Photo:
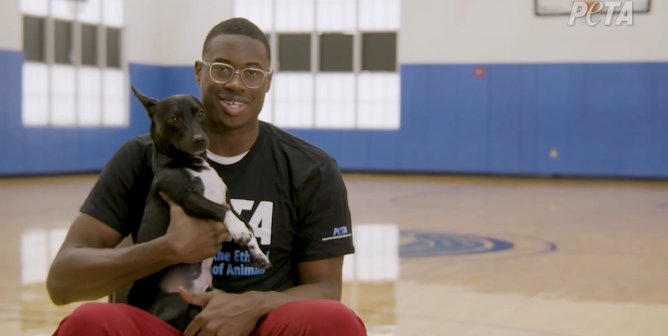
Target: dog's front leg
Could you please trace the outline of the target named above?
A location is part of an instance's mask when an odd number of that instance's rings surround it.
[[[243,221],[239,217],[227,204],[219,204],[211,201],[201,195],[196,194],[192,194],[188,199],[184,205],[184,210],[192,215],[209,218],[223,222],[228,230],[233,241],[241,246],[246,246],[251,254],[253,265],[265,268],[270,266],[270,262],[268,258],[261,250],[250,227]]]
[[[184,170],[178,169],[162,169],[154,176],[152,188],[155,192],[161,191],[166,194],[177,204],[185,208],[185,203],[187,202],[187,198],[194,192],[192,188],[196,187],[191,183],[191,178]]]
[[[236,216],[231,208],[225,204],[220,204],[210,201],[202,195],[196,194],[191,194],[184,205],[184,210],[194,216],[208,218],[219,221],[225,224],[233,241],[241,245],[247,245],[250,240],[254,238],[252,232],[248,226]]]
[[[268,268],[270,266],[270,262],[267,256],[261,250],[257,241],[247,226],[238,216],[234,211],[228,211],[225,218],[225,222],[224,222],[234,241],[243,246],[247,247],[252,257],[252,265],[264,268]],[[244,234],[251,233],[251,238],[244,243],[237,241],[234,237],[235,234],[241,237],[245,240]]]

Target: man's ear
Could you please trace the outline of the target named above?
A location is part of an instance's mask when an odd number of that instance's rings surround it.
[[[131,89],[134,94],[140,101],[144,107],[147,111],[148,115],[152,118],[155,107],[157,105],[158,101],[157,99],[144,95],[137,90],[132,86]]]
[[[200,78],[202,69],[202,63],[198,61],[195,61],[194,70],[195,76],[195,80],[197,83],[197,84],[201,86]]]

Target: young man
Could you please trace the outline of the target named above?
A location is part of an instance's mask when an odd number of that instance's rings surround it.
[[[218,23],[205,38],[201,60],[195,62],[195,76],[209,121],[209,160],[228,185],[235,208],[244,219],[259,227],[255,231],[262,249],[270,258],[273,266],[266,270],[254,269],[238,246],[225,240],[228,234],[222,224],[187,216],[179,206],[170,202],[170,226],[166,235],[151,241],[122,248],[113,248],[128,234],[136,235],[152,178],[150,137],[141,136],[128,141],[108,163],[72,225],[60,251],[52,265],[47,282],[48,290],[55,304],[99,298],[172,264],[197,262],[214,255],[213,272],[215,291],[197,295],[183,292],[182,298],[203,308],[186,329],[183,335],[366,335],[364,324],[354,313],[340,303],[343,255],[353,253],[352,230],[345,186],[335,161],[321,150],[257,119],[271,83],[270,49],[264,33],[248,20],[237,18]],[[178,331],[156,317],[127,304],[84,303],[62,322],[55,335],[181,335]]]

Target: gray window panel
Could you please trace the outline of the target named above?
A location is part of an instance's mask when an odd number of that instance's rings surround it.
[[[396,71],[397,55],[397,32],[375,32],[373,33],[362,33],[362,71]]]
[[[106,63],[107,67],[120,68],[121,66],[121,44],[120,46],[121,31],[120,29],[107,27],[106,30],[107,62]]]
[[[82,41],[81,45],[82,59],[81,63],[84,65],[91,65],[96,66],[98,65],[97,36],[97,26],[93,25],[83,24],[81,26],[81,37]]]
[[[74,64],[74,55],[72,39],[72,22],[66,21],[56,20],[54,21],[55,33],[55,62],[62,64]]]
[[[349,72],[353,71],[353,35],[337,33],[320,34],[320,57],[319,70],[324,72],[331,71],[342,71]]]
[[[311,38],[310,34],[278,34],[278,64],[280,71],[311,71]]]
[[[39,17],[23,16],[23,48],[25,55],[26,61],[46,62],[45,45],[45,19]]]

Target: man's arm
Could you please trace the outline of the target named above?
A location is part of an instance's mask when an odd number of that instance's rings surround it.
[[[227,237],[227,232],[223,224],[195,218],[186,215],[180,206],[172,206],[170,212],[170,226],[166,235],[148,242],[120,248],[115,248],[122,238],[121,234],[102,222],[86,214],[81,214],[75,219],[61,248],[51,266],[47,280],[47,288],[52,300],[55,304],[64,304],[76,301],[100,298],[136,280],[149,275],[174,264],[198,262],[219,252],[220,245]]]
[[[255,292],[255,295],[263,296],[262,301],[263,304],[258,306],[258,310],[259,316],[264,315],[275,308],[285,303],[298,300],[309,299],[321,299],[340,300],[342,287],[342,274],[343,256],[339,257],[315,261],[303,262],[298,265],[300,277],[302,284],[298,286],[288,289],[282,292]]]
[[[316,261],[303,262],[298,265],[300,277],[302,285],[288,289],[282,293],[297,297],[304,298],[340,300],[342,287],[342,270],[344,256]]]
[[[79,300],[96,299],[108,294],[116,289],[128,284],[134,280],[163,268],[169,264],[166,256],[170,255],[167,246],[156,240],[150,244],[142,244],[121,248],[114,248],[122,239],[121,234],[98,220],[86,214],[80,214],[72,224],[65,240],[50,269],[47,281],[47,288],[52,300],[56,304],[64,304]]]

